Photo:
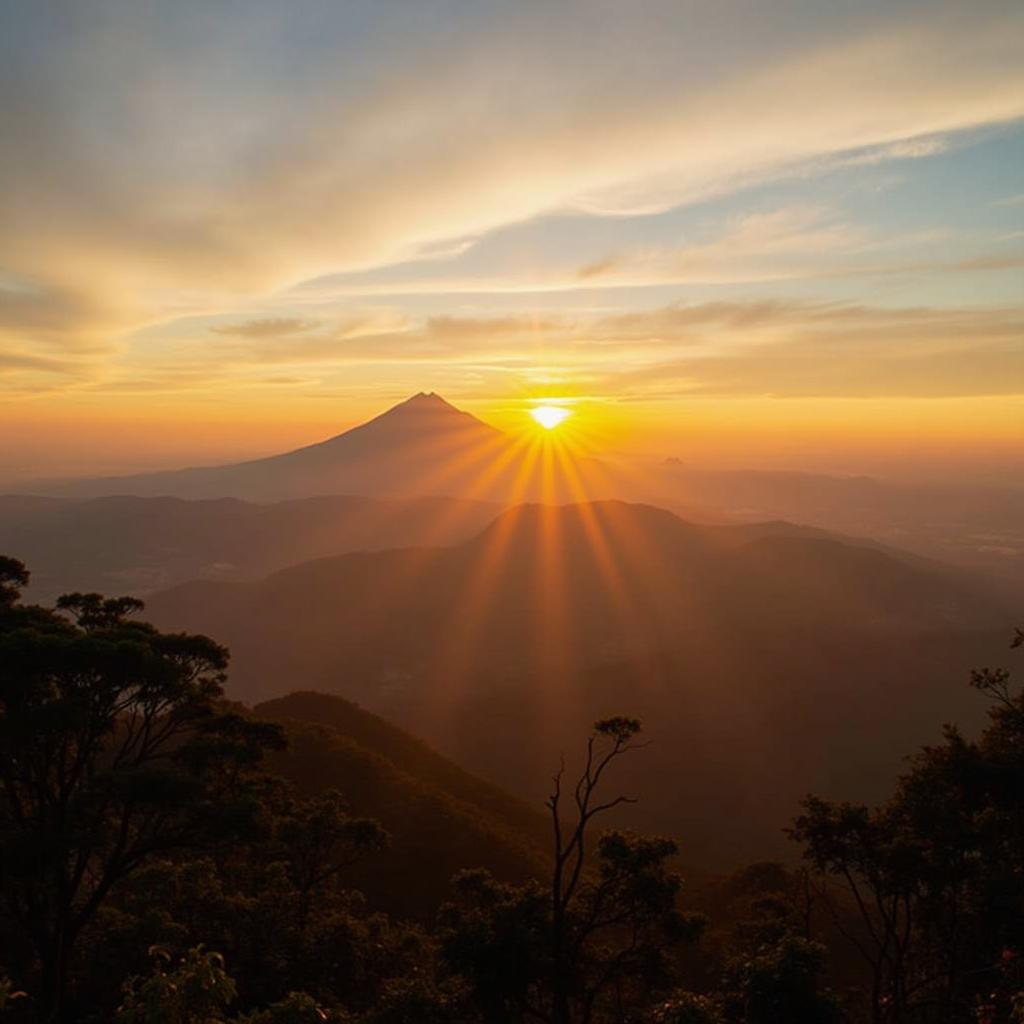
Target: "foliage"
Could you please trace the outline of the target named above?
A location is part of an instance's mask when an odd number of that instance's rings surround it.
[[[323,893],[325,886],[365,856],[383,850],[388,842],[388,835],[374,819],[349,817],[343,796],[336,790],[331,790],[319,796],[294,803],[275,821],[274,836],[298,894],[300,928],[305,926],[314,898]]]
[[[441,950],[447,967],[466,980],[486,1021],[518,1021],[527,1016],[563,1024],[604,1019],[606,1014],[622,1015],[624,1002],[647,1001],[651,992],[668,988],[672,969],[666,953],[676,943],[695,940],[704,922],[675,908],[682,882],[667,868],[667,860],[677,852],[673,841],[623,832],[606,832],[596,843],[596,865],[588,863],[589,828],[594,817],[630,799],[622,796],[603,800],[598,793],[604,773],[615,760],[636,746],[630,743],[641,728],[635,719],[615,718],[597,722],[587,745],[584,768],[572,789],[574,817],[567,825],[561,818],[564,768],[557,772],[548,805],[552,820],[553,864],[549,885],[508,886],[497,883],[486,871],[464,872],[456,881],[456,899],[441,911]]]
[[[325,1011],[307,994],[294,992],[263,1010],[228,1019],[223,1015],[235,1000],[237,993],[235,982],[227,972],[223,958],[219,953],[207,952],[200,946],[187,950],[176,967],[170,969],[171,957],[164,948],[152,947],[153,969],[147,978],[134,978],[126,983],[123,1002],[116,1011],[115,1024],[346,1024],[347,1015]]]
[[[282,742],[278,728],[246,720],[219,705],[227,653],[206,637],[166,634],[126,617],[142,606],[131,599],[105,600],[97,595],[69,595],[58,604],[70,617],[36,607],[20,608],[10,599],[0,621],[0,887],[9,915],[31,943],[41,966],[40,993],[49,1013],[58,1015],[67,998],[69,973],[77,940],[115,888],[153,857],[184,849],[195,849],[237,837],[257,815],[264,781],[258,770],[264,751]],[[27,575],[8,565],[3,569],[6,580],[23,581]]]
[[[655,1006],[645,1018],[645,1024],[728,1024],[719,998],[711,996],[679,991],[666,1001]]]
[[[190,949],[176,968],[169,971],[171,958],[167,950],[154,946],[150,951],[154,963],[153,970],[149,978],[133,978],[126,983],[124,999],[115,1016],[116,1024],[222,1024],[224,1012],[235,999],[236,989],[234,982],[227,974],[222,956],[218,953],[207,952],[201,947]]]
[[[803,1024],[826,1024],[838,1018],[838,1006],[829,993],[821,989],[820,982],[826,950],[820,944],[788,932],[774,941],[764,943],[750,954],[732,959],[727,966],[726,984],[730,991],[730,1000],[739,1012],[738,1017],[746,1024],[773,1024],[777,1021],[799,1021]]]
[[[1009,1020],[1014,989],[1005,966],[1017,960],[1024,949],[1024,760],[1024,693],[1012,694],[1006,669],[981,669],[972,674],[971,685],[990,700],[989,725],[977,741],[967,740],[953,725],[946,728],[942,745],[922,749],[886,804],[876,808],[809,798],[792,831],[816,870],[839,881],[858,911],[859,925],[845,930],[869,969],[871,1017],[876,1022],[900,1022],[926,1010],[930,1020],[950,1022],[968,1019],[973,1013],[992,1021]],[[1012,646],[1021,646],[1020,630]]]
[[[27,998],[27,993],[17,989],[11,980],[5,976],[0,976],[0,1015],[2,1015],[8,1010],[12,1008],[16,1002]]]
[[[28,586],[30,575],[25,565],[16,559],[5,556],[0,556],[0,610],[7,610],[13,607],[19,599],[21,590]]]

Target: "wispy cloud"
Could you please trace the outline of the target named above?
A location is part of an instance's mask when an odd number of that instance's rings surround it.
[[[303,20],[260,0],[240,19],[217,5],[186,1],[167,9],[107,0],[83,12],[18,2],[5,6],[0,41],[0,135],[5,141],[0,170],[0,267],[27,283],[36,299],[5,299],[3,321],[21,344],[107,349],[132,328],[185,312],[227,313],[294,283],[332,273],[377,267],[414,256],[443,260],[493,230],[552,211],[633,212],[706,199],[823,158],[872,163],[931,154],[949,133],[1024,116],[1024,13],[1001,3],[931,5],[927,18],[880,3],[810,19],[803,4],[684,5],[655,0],[641,17],[623,5],[577,1],[551,8],[484,3],[472,11],[438,0],[420,6],[307,4]],[[732,240],[645,257],[594,254],[592,276],[627,280],[642,264],[720,279],[727,276],[730,246],[758,243],[786,264],[801,257],[770,223],[735,225]],[[829,247],[852,242],[850,225],[823,224],[803,227],[803,239]]]
[[[689,346],[682,356],[648,358],[636,369],[609,372],[604,386],[646,397],[675,398],[698,394],[794,397],[952,397],[1023,394],[1024,386],[1024,309],[962,310],[924,308],[890,309],[828,304],[772,303],[746,307],[729,305],[663,310],[655,319],[657,344],[668,350],[685,339]]]
[[[272,380],[284,386],[343,379],[351,367],[416,366],[456,378],[469,370],[529,379],[563,379],[624,400],[681,399],[698,395],[814,397],[945,396],[1015,395],[1024,393],[1024,310],[1009,308],[962,310],[925,307],[894,308],[778,299],[755,302],[728,301],[664,307],[657,310],[569,316],[436,317],[417,323],[394,318],[389,329],[384,311],[361,322],[325,325],[322,334],[214,349],[200,342],[179,345],[171,359],[143,359],[95,387],[117,392],[262,386]]]
[[[309,332],[320,326],[320,321],[296,318],[278,317],[276,318],[253,319],[238,323],[216,324],[209,328],[212,332],[220,334],[255,339],[276,338]]]
[[[743,212],[697,231],[673,244],[643,245],[602,252],[584,265],[567,263],[564,257],[542,255],[525,265],[515,259],[504,265],[419,268],[408,266],[380,274],[343,275],[302,285],[289,294],[296,301],[328,302],[333,299],[375,296],[490,294],[695,285],[716,286],[852,278],[940,274],[1013,268],[1024,255],[997,248],[1011,239],[1004,235],[959,239],[956,232],[940,226],[886,233],[855,223],[840,212],[821,204],[798,203]]]

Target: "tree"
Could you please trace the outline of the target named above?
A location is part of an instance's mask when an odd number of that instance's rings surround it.
[[[727,1024],[725,1013],[718,998],[710,996],[686,992],[678,992],[669,999],[653,1008],[648,1016],[644,1018],[645,1024]]]
[[[547,885],[510,886],[499,884],[484,870],[464,873],[456,879],[456,900],[442,911],[442,954],[451,969],[468,980],[485,1019],[490,1022],[538,1020],[559,1024],[587,1024],[598,1019],[623,1020],[629,1004],[643,1002],[649,989],[667,988],[670,973],[666,953],[671,944],[696,939],[704,920],[675,908],[682,881],[666,867],[677,846],[670,840],[615,831],[603,833],[594,845],[596,865],[589,859],[593,819],[630,799],[624,795],[605,799],[598,794],[607,771],[616,760],[639,745],[631,742],[640,730],[640,722],[626,717],[598,721],[587,743],[584,768],[570,790],[564,786],[564,764],[557,774],[547,803],[552,823],[552,873]],[[566,792],[571,793],[571,819],[562,819]]]
[[[730,991],[727,1000],[732,1002],[738,1011],[736,1018],[746,1024],[775,1024],[782,1021],[799,1021],[803,1024],[828,1024],[838,1019],[838,1005],[828,991],[823,989],[820,982],[826,951],[824,946],[786,931],[748,952],[732,958],[727,965],[726,984]]]
[[[888,808],[874,810],[864,805],[845,803],[834,804],[812,796],[804,802],[804,813],[796,819],[791,835],[805,846],[805,855],[818,871],[840,879],[845,892],[857,909],[860,926],[855,930],[847,926],[832,897],[833,919],[849,941],[855,945],[869,969],[871,980],[870,1000],[872,1020],[877,1023],[900,1020],[913,984],[916,898],[920,879],[920,867],[911,836],[904,834]],[[823,895],[829,896],[829,887],[822,886]]]
[[[839,882],[846,900],[856,908],[860,927],[843,929],[869,966],[872,981],[871,1014],[875,1022],[899,1022],[926,1010],[931,1021],[955,1022],[975,1015],[993,1021],[1011,1019],[1013,996],[1019,989],[1012,969],[1024,951],[1024,710],[1024,692],[1013,694],[1006,669],[981,669],[971,674],[971,685],[990,701],[989,724],[977,741],[965,738],[955,726],[946,726],[942,743],[919,751],[888,802],[878,808],[809,798],[791,833],[817,870]],[[822,890],[836,908],[836,890],[826,884]],[[1012,647],[1021,647],[1024,636],[1018,629]]]
[[[150,949],[153,966],[149,976],[132,978],[125,985],[124,998],[116,1013],[115,1024],[329,1024],[343,1024],[350,1018],[325,1011],[306,993],[292,992],[284,999],[263,1010],[227,1020],[223,1015],[235,1000],[237,992],[234,980],[226,970],[223,957],[219,953],[206,951],[200,946],[189,949],[174,967],[167,951],[159,947]]]
[[[154,968],[149,978],[132,978],[125,984],[124,1000],[116,1012],[115,1024],[223,1024],[222,1014],[235,999],[237,988],[225,969],[223,958],[219,953],[207,952],[201,947],[190,949],[175,968],[171,969],[171,958],[166,950],[154,946],[150,951]]]
[[[345,870],[374,852],[379,852],[387,846],[388,836],[376,820],[350,817],[341,793],[332,790],[316,797],[292,803],[275,823],[275,835],[298,893],[298,916],[300,929],[305,929],[314,895],[340,876]]]
[[[838,1003],[822,981],[827,948],[811,939],[809,913],[804,896],[802,873],[789,872],[780,864],[760,863],[739,872],[730,882],[742,892],[730,909],[736,916],[727,936],[724,966],[725,990],[720,999],[729,1012],[729,1019],[748,1024],[774,1024],[781,1021],[799,1021],[803,1024],[827,1024],[838,1019]]]
[[[284,745],[278,727],[251,721],[226,709],[221,700],[227,652],[206,637],[164,633],[129,617],[143,607],[135,599],[105,599],[96,594],[73,594],[60,599],[57,610],[18,606],[16,589],[28,581],[23,565],[6,558],[0,564],[0,743],[0,894],[10,919],[32,945],[40,967],[39,991],[44,1020],[61,1020],[69,1016],[69,977],[77,939],[115,888],[152,858],[237,837],[257,816],[265,781],[259,769],[265,750]]]
[[[11,609],[19,599],[21,590],[29,584],[29,574],[24,564],[17,560],[6,556],[0,556],[0,612]]]

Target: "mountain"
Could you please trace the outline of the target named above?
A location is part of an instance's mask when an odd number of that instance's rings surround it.
[[[653,756],[638,759],[638,787],[649,796],[648,826],[689,831],[692,851],[710,857],[746,854],[788,818],[809,777],[822,789],[882,790],[898,767],[893,751],[912,749],[951,717],[969,723],[982,712],[963,683],[970,666],[991,661],[1013,619],[982,583],[967,574],[780,524],[777,530],[693,525],[657,508],[602,501],[561,507],[528,505],[509,510],[472,540],[450,548],[357,553],[298,565],[254,583],[191,583],[153,596],[148,612],[160,626],[208,632],[233,649],[232,693],[251,701],[301,687],[345,695],[415,730],[457,761],[526,797],[544,791],[562,750],[573,751],[595,715],[639,712],[652,723]]]
[[[493,520],[500,507],[484,503],[440,498],[393,500],[343,496],[310,498],[271,504],[253,504],[234,499],[194,500],[119,496],[80,500],[0,495],[0,552],[19,558],[31,568],[32,581],[27,598],[45,603],[72,590],[139,595],[197,578],[228,580],[257,578],[295,563],[344,552],[407,546],[447,545],[468,539]]]
[[[34,485],[35,493],[80,497],[122,494],[141,496],[173,496],[192,499],[232,497],[252,501],[272,501],[333,494],[403,497],[455,496],[482,500],[506,500],[517,492],[521,497],[540,496],[543,486],[537,474],[527,472],[532,463],[529,447],[453,406],[434,393],[420,393],[363,424],[327,440],[280,455],[235,464],[119,477]],[[568,500],[568,484],[563,481],[547,491],[549,498]]]
[[[729,471],[699,469],[671,458],[645,474],[633,490],[657,504],[672,508],[681,502],[704,505],[728,521],[790,520],[864,537],[974,569],[1024,585],[1024,487],[1009,480],[1005,486],[967,484],[954,480],[939,482],[913,482],[799,472]]]
[[[272,756],[270,770],[290,780],[300,796],[336,788],[343,794],[353,815],[377,818],[392,837],[388,848],[368,862],[348,869],[347,882],[368,896],[373,907],[427,921],[450,893],[451,876],[463,868],[485,866],[505,881],[520,882],[543,873],[549,824],[539,812],[471,774],[405,732],[349,702],[336,697],[309,693],[296,693],[255,707],[255,716],[284,725],[289,741],[288,750]]]
[[[193,499],[234,498],[267,503],[329,494],[395,498],[444,496],[512,505],[525,501],[564,502],[613,498],[663,506],[694,520],[713,523],[786,520],[862,537],[984,572],[1018,587],[1024,583],[1024,488],[983,486],[958,482],[915,483],[816,473],[702,470],[672,458],[657,464],[579,456],[571,446],[537,433],[514,438],[455,408],[438,395],[419,393],[364,424],[325,441],[284,454],[237,464],[100,479],[35,483],[33,494],[82,498],[111,495],[168,496]]]

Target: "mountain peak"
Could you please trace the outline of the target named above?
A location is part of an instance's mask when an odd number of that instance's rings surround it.
[[[419,392],[394,407],[394,409],[428,409],[439,410],[443,409],[455,412],[460,411],[435,392]]]
[[[453,405],[435,392],[425,392],[421,391],[391,407],[361,426],[353,429],[353,434],[371,428],[376,429],[384,425],[407,428],[412,424],[418,430],[428,426],[432,429],[460,428],[465,429],[471,425],[492,432],[493,428]]]

